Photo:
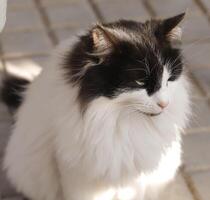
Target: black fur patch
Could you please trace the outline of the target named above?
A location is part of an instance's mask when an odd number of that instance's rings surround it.
[[[17,109],[21,104],[23,100],[23,92],[26,88],[26,87],[30,82],[27,80],[16,77],[11,76],[7,76],[3,81],[3,86],[1,90],[1,97],[2,101],[6,104],[11,112],[13,112],[17,110]]]
[[[134,21],[123,20],[112,23],[101,25],[109,30],[122,31],[131,36],[131,39],[118,37],[112,46],[109,53],[105,55],[101,51],[98,55],[94,45],[93,30],[98,27],[94,27],[85,35],[80,37],[80,41],[75,45],[73,50],[69,51],[65,56],[64,65],[67,80],[76,85],[79,85],[80,90],[79,95],[79,100],[83,103],[87,103],[96,97],[103,96],[110,98],[114,98],[120,91],[129,90],[135,90],[141,88],[145,89],[150,96],[160,89],[163,71],[163,66],[169,62],[171,63],[169,66],[171,73],[170,81],[176,80],[182,72],[183,65],[180,50],[172,46],[168,33],[182,20],[183,14],[175,17],[164,20],[153,20],[142,23]],[[93,64],[86,69],[84,69],[88,62]],[[143,85],[136,84],[136,81],[143,82]]]

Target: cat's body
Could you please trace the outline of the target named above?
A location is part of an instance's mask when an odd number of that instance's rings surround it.
[[[52,63],[44,69],[41,75],[30,85],[25,94],[25,100],[17,112],[14,130],[6,150],[4,165],[10,180],[18,190],[33,200],[127,200],[156,199],[162,187],[172,179],[181,163],[181,137],[178,129],[185,127],[190,109],[188,93],[189,89],[189,84],[185,76],[180,71],[170,84],[170,89],[165,88],[171,76],[169,68],[165,64],[162,69],[159,87],[153,91],[151,87],[148,91],[130,85],[125,87],[121,81],[117,84],[118,90],[114,89],[116,79],[121,77],[115,77],[118,72],[111,72],[114,78],[112,88],[91,75],[97,71],[91,71],[93,67],[103,68],[104,66],[98,66],[92,64],[93,60],[99,64],[106,62],[107,47],[92,55],[96,56],[104,56],[98,60],[94,57],[91,61],[83,63],[86,71],[79,71],[79,79],[74,70],[79,68],[81,63],[77,63],[77,54],[69,61],[69,57],[79,41],[65,43],[65,48],[57,50],[62,57],[54,59]],[[156,107],[150,101],[150,107],[138,109],[138,100],[143,101],[146,107],[145,98],[151,98],[155,101],[164,99],[166,90],[168,96],[172,97],[166,109],[162,112],[163,107]],[[103,35],[97,33],[93,38],[94,42]],[[137,69],[135,68],[126,68],[130,71]],[[110,74],[104,71],[104,75],[97,74],[103,78],[105,73]],[[125,76],[121,70],[121,74],[124,80]],[[138,80],[137,85],[143,86]],[[100,38],[98,42],[105,42]],[[103,86],[107,89],[99,90]],[[92,82],[96,81],[93,88]],[[82,59],[82,53],[77,50],[80,54]],[[67,68],[71,69],[70,74]],[[100,26],[99,31],[103,31]],[[72,68],[72,63],[76,63]]]

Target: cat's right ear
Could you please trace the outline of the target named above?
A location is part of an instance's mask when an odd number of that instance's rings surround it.
[[[117,39],[115,35],[113,34],[111,29],[98,24],[92,30],[92,35],[93,43],[95,51],[95,53],[101,54],[105,54],[103,55],[110,53],[116,44],[117,43]]]
[[[176,15],[176,16],[161,20],[161,22],[158,28],[158,34],[162,35],[164,37],[168,40],[172,42],[177,42],[181,41],[182,33],[182,29],[178,26],[180,22],[184,19],[185,15],[185,13],[180,13],[182,14]]]

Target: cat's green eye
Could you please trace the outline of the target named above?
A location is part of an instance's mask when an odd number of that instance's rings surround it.
[[[138,81],[136,80],[135,82],[140,86],[144,86],[144,82]]]

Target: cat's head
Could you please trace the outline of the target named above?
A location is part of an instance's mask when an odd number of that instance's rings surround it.
[[[103,97],[110,101],[121,104],[126,104],[134,108],[147,115],[155,115],[159,114],[170,105],[171,98],[173,100],[173,95],[177,95],[179,91],[176,91],[176,85],[182,73],[183,69],[182,57],[179,47],[181,39],[181,30],[178,26],[185,14],[181,14],[174,17],[161,20],[151,20],[144,23],[134,21],[122,20],[111,23],[96,25],[85,35],[80,37],[80,41],[76,44],[70,54],[65,58],[65,67],[67,70],[67,77],[72,83],[79,86],[79,99],[82,106],[88,105],[93,100]]]

